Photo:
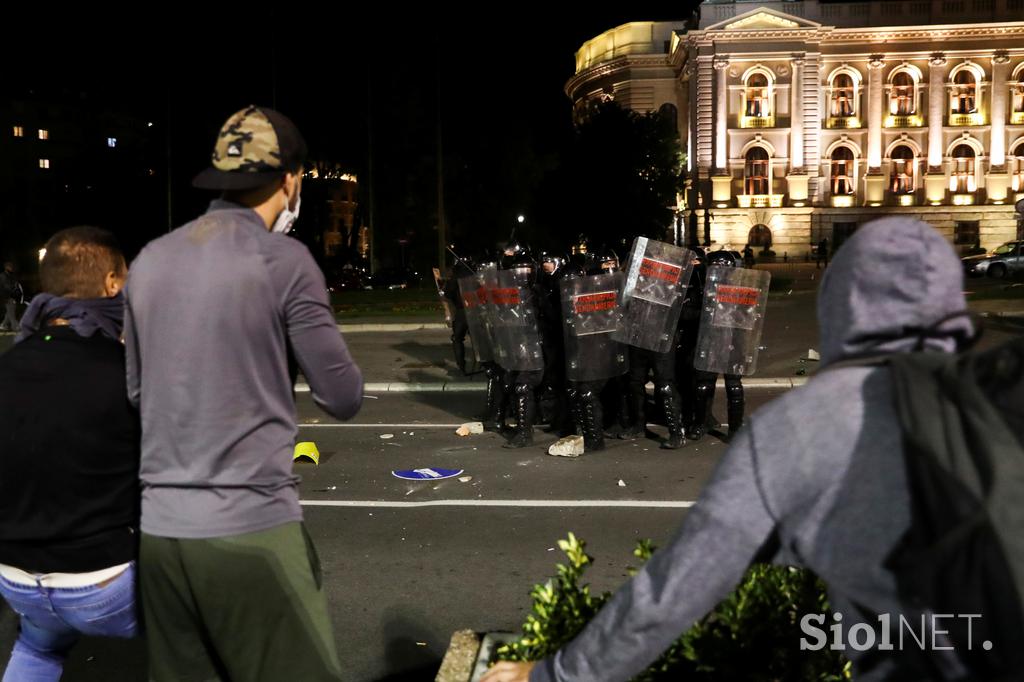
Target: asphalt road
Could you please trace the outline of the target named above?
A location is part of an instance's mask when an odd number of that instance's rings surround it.
[[[322,455],[320,465],[298,463],[307,522],[322,559],[335,630],[348,681],[432,680],[453,631],[466,627],[482,631],[518,629],[528,609],[531,586],[552,576],[560,555],[555,542],[571,530],[586,541],[596,560],[589,576],[596,590],[612,589],[625,580],[635,540],[646,537],[665,542],[686,513],[677,503],[694,500],[726,446],[713,436],[675,452],[659,450],[656,440],[610,442],[608,450],[572,460],[548,456],[544,445],[554,440],[537,430],[537,447],[519,450],[502,449],[502,438],[492,434],[459,438],[453,429],[478,411],[481,394],[383,394],[366,400],[361,414],[350,424],[338,425],[320,414],[305,395],[300,397],[301,436],[315,441]],[[142,642],[85,639],[76,648],[67,663],[65,681],[145,681],[145,657]],[[439,467],[462,469],[473,480],[409,483],[393,477],[392,469]],[[16,633],[14,614],[0,606],[0,652],[8,652]],[[775,390],[750,391],[751,410],[778,394]],[[412,504],[441,504],[441,506],[391,506]]]

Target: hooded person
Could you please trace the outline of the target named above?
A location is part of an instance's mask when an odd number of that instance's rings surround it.
[[[315,547],[303,524],[293,457],[297,429],[292,358],[304,373],[315,405],[342,421],[357,414],[363,398],[363,378],[337,328],[323,275],[305,245],[287,236],[299,214],[306,145],[294,123],[275,110],[250,105],[229,118],[217,137],[210,166],[195,177],[194,186],[220,192],[205,214],[147,245],[131,265],[126,290],[125,326],[128,398],[140,408],[142,422],[140,580],[146,620],[150,680],[219,679],[218,670],[228,670],[232,679],[339,680],[342,674]]]
[[[822,281],[818,304],[823,368],[811,380],[758,410],[737,434],[673,539],[615,594],[577,638],[553,656],[535,664],[498,664],[482,682],[621,681],[632,679],[735,588],[753,561],[808,567],[827,584],[832,612],[843,615],[840,623],[829,620],[820,629],[839,627],[846,643],[852,628],[869,628],[880,643],[886,615],[896,624],[903,614],[916,612],[901,601],[897,579],[886,563],[911,526],[911,499],[904,460],[901,426],[894,405],[894,385],[888,367],[838,363],[850,359],[927,350],[952,354],[974,335],[962,290],[962,267],[950,244],[931,226],[911,218],[886,218],[864,225],[838,252]],[[928,678],[922,672],[924,653],[911,647],[862,651],[847,647],[855,679],[861,682]]]

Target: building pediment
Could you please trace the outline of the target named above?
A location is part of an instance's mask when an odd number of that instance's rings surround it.
[[[721,30],[748,30],[818,28],[821,24],[764,7],[760,7],[728,19],[708,27],[704,30],[710,31]]]

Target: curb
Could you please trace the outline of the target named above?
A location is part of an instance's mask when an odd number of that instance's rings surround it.
[[[986,312],[984,311],[980,313],[982,318],[997,320],[1006,324],[1009,324],[1017,326],[1024,326],[1024,312]]]
[[[373,323],[347,324],[339,323],[337,326],[340,332],[345,333],[399,332],[435,330],[445,330],[449,329],[448,325],[443,323]]]
[[[364,383],[364,393],[390,393],[453,392],[465,393],[474,392],[484,392],[487,384],[461,381],[447,382],[386,382]],[[776,378],[751,378],[743,381],[744,387],[752,389],[793,388],[801,386],[807,383],[809,377],[778,377]],[[295,385],[295,393],[309,393],[310,389],[307,383],[300,382]],[[724,380],[720,379],[717,383],[717,388],[724,388]],[[648,387],[654,386],[649,383]]]

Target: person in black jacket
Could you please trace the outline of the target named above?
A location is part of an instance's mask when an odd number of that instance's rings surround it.
[[[24,316],[16,345],[0,357],[0,429],[5,441],[0,451],[0,594],[20,616],[20,629],[3,680],[59,680],[67,653],[81,635],[131,637],[137,633],[135,593],[139,491],[138,478],[140,435],[138,418],[127,398],[125,355],[121,341],[124,305],[121,291],[126,273],[125,261],[112,234],[96,228],[79,226],[58,232],[48,243],[40,271],[44,293],[35,297]]]
[[[451,274],[445,283],[443,295],[451,304],[453,313],[451,341],[456,364],[459,370],[464,376],[467,372],[465,340],[469,330],[465,309],[465,305],[459,287],[459,279],[473,275],[474,269],[471,263],[459,258],[452,269]]]
[[[14,275],[15,271],[13,263],[5,262],[0,273],[0,303],[3,303],[3,317],[0,323],[0,329],[17,332],[19,328],[16,307],[22,297],[22,290]]]

